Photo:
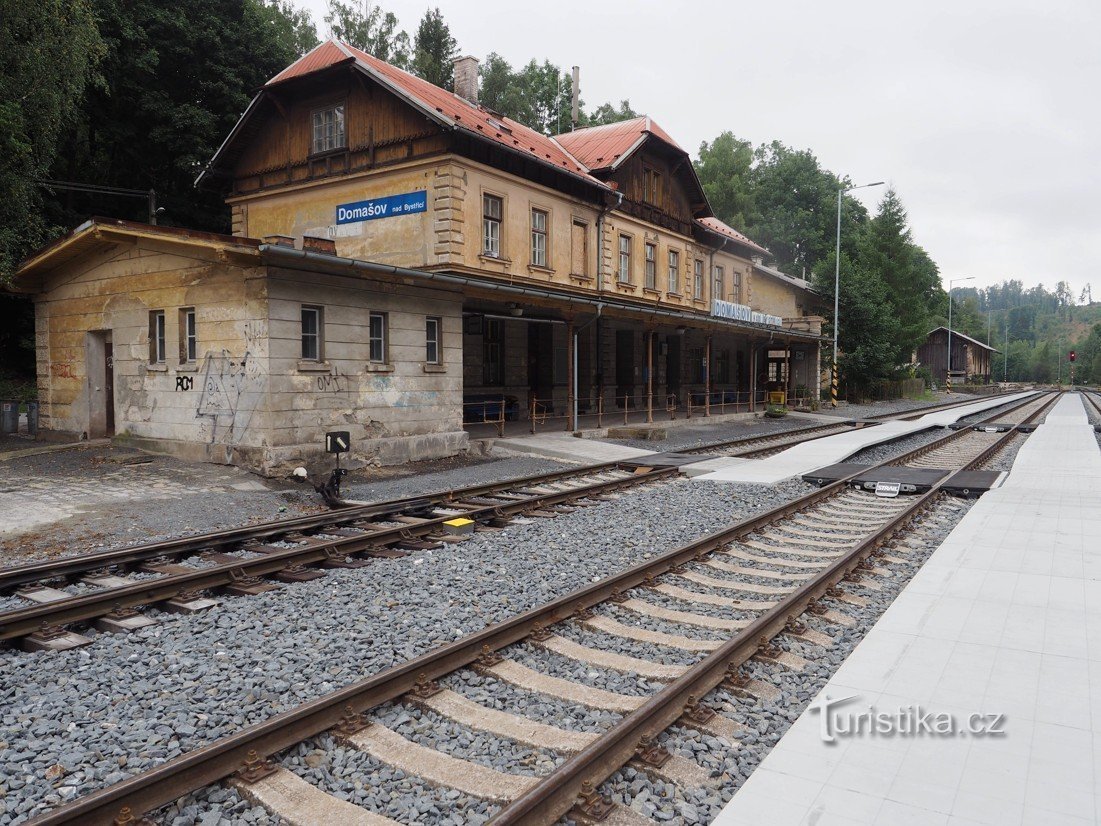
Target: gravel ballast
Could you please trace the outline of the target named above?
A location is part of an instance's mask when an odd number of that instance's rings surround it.
[[[638,561],[810,491],[801,481],[774,486],[709,486],[678,479],[551,519],[541,519],[400,559],[376,560],[361,570],[331,570],[324,578],[253,597],[229,600],[207,612],[183,617],[149,611],[160,623],[128,635],[98,635],[90,646],[58,653],[3,652],[5,679],[0,687],[0,785],[6,790],[0,824],[19,822],[44,809],[178,755],[235,730],[600,579]]]

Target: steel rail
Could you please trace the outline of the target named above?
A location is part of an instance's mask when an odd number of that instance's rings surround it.
[[[588,466],[569,468],[542,474],[367,504],[313,514],[104,551],[0,569],[0,591],[47,579],[71,576],[115,565],[130,565],[165,555],[180,556],[204,550],[215,550],[248,541],[280,536],[289,533],[343,525],[363,519],[383,516],[409,510],[443,506],[464,499],[473,498],[520,487],[528,487],[551,483],[567,478],[591,475],[623,468],[620,460]]]
[[[678,548],[672,549],[547,603],[311,701],[170,760],[150,770],[84,796],[31,820],[33,826],[58,826],[62,824],[110,824],[123,807],[137,813],[151,811],[201,787],[217,782],[239,770],[251,755],[271,755],[337,725],[350,717],[406,694],[426,680],[433,680],[476,662],[486,650],[495,651],[519,641],[536,631],[554,624],[680,566],[700,558],[736,540],[843,492],[857,472],[787,503],[735,523]],[[972,431],[962,430],[946,434],[938,444],[962,438]],[[1037,401],[1032,396],[1019,406]]]
[[[159,578],[93,592],[0,614],[0,640],[10,640],[29,635],[46,627],[61,626],[104,616],[118,610],[157,603],[178,598],[189,593],[227,586],[281,572],[289,568],[333,561],[404,540],[414,539],[440,530],[455,515],[442,515],[418,523],[366,532],[357,536],[311,541],[300,547],[264,550],[261,556],[216,564],[187,573],[167,574]],[[565,491],[535,495],[527,499],[492,504],[464,512],[463,517],[477,522],[506,517],[677,475],[677,467],[659,467],[646,472]]]
[[[784,629],[841,580],[857,571],[858,566],[901,532],[911,520],[943,495],[943,487],[958,473],[981,465],[1019,434],[1011,430],[1004,433],[980,454],[915,498],[912,504],[816,576],[785,597],[776,605],[661,690],[586,747],[501,809],[490,822],[502,826],[514,824],[552,824],[571,809],[586,787],[595,788],[634,757],[642,739],[655,737],[678,720],[696,698],[705,696]],[[1031,421],[1049,410],[1058,398],[1057,394],[1024,420]]]
[[[281,536],[288,533],[337,527],[365,519],[447,505],[454,502],[520,487],[538,486],[569,478],[596,474],[622,468],[620,460],[603,463],[409,497],[403,497],[330,511],[210,532],[58,559],[35,562],[0,569],[0,592],[53,579],[69,578],[116,566],[127,567],[160,557],[179,557],[210,550],[218,551],[247,542]],[[824,424],[761,436],[753,436],[685,450],[693,454],[726,447],[735,447],[785,435],[807,434],[837,428],[839,424]],[[973,402],[956,402],[945,406],[933,405],[929,408],[946,408]],[[880,414],[877,418],[886,418],[896,414]],[[776,449],[765,446],[762,450]]]
[[[879,414],[859,419],[841,419],[837,422],[777,432],[767,436],[745,437],[740,439],[717,442],[685,449],[679,452],[691,454],[705,453],[720,450],[733,450],[769,438],[781,439],[785,436],[815,433],[821,434],[810,438],[795,440],[789,444],[779,445],[763,445],[757,449],[750,448],[743,452],[728,454],[735,457],[748,458],[767,452],[796,444],[812,441],[852,429],[846,422],[855,421],[880,423],[893,420],[906,421],[931,412],[935,412],[976,403],[976,398],[943,404],[935,404],[898,412]],[[1006,395],[1014,395],[1021,391],[995,394],[985,398],[996,398]],[[829,433],[820,433],[828,429]]]

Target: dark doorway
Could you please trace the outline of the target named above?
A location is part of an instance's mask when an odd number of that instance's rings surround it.
[[[627,330],[616,330],[616,403],[617,407],[624,407],[624,396],[633,397],[635,389],[635,335],[633,331]]]
[[[529,399],[529,407],[531,399],[537,400],[542,411],[549,412],[553,410],[553,382],[554,378],[553,349],[553,325],[541,323],[529,323],[527,327],[528,335],[527,348]]]
[[[88,406],[88,415],[87,434],[89,438],[100,438],[113,436],[115,431],[113,347],[111,331],[94,331],[86,334],[85,347]]]
[[[678,334],[666,337],[666,366],[667,388],[668,394],[677,396],[679,401],[682,378],[681,373],[682,357],[681,350],[682,338]]]

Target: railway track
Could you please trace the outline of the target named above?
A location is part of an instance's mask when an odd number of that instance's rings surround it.
[[[292,758],[279,765],[266,758],[328,731],[317,743],[336,743],[390,769],[368,777],[381,783],[411,776],[451,791],[439,801],[492,801],[495,823],[552,823],[564,815],[575,821],[643,822],[635,812],[611,808],[600,784],[625,765],[679,787],[711,782],[698,764],[665,751],[654,739],[675,722],[735,742],[738,726],[705,704],[717,685],[733,697],[761,697],[772,691],[741,668],[752,659],[795,671],[807,665],[776,639],[797,639],[810,647],[832,645],[830,630],[853,624],[847,612],[876,590],[906,549],[897,543],[909,524],[944,498],[944,479],[919,496],[887,499],[850,487],[854,474],[782,506],[650,559],[601,581],[255,725],[37,818],[38,824],[131,822],[136,813],[151,811],[187,793],[227,778],[243,793],[292,822],[393,823],[309,783]],[[491,684],[606,711],[611,723],[598,732],[526,717],[521,708],[479,703],[463,692],[461,677],[474,668]],[[432,747],[432,722],[459,725],[480,735],[474,739],[496,754],[518,744],[554,754],[542,771],[517,763],[511,771],[489,766],[469,749],[454,756]],[[903,464],[938,450],[944,467],[956,471],[980,466],[1017,435],[1013,430],[991,435],[962,429],[892,461]],[[632,673],[645,690],[626,693],[600,687],[599,672]],[[1058,396],[1028,399],[1016,408],[1028,422],[1041,417]],[[416,710],[420,727],[394,723],[393,707]],[[563,662],[573,662],[592,678],[555,675]],[[961,456],[945,451],[952,445],[966,450]],[[988,437],[979,452],[974,439]]]
[[[70,626],[94,622],[104,631],[127,631],[153,623],[137,609],[155,605],[182,612],[201,610],[217,604],[213,596],[245,596],[271,590],[285,584],[322,577],[326,568],[365,566],[371,557],[392,557],[455,540],[445,524],[457,518],[471,519],[478,530],[500,529],[516,516],[552,516],[618,491],[677,476],[675,468],[646,468],[634,463],[609,463],[419,496],[118,549],[0,569],[0,610],[0,644],[22,641],[27,648],[61,649],[89,641]],[[691,453],[722,451],[728,455],[762,456],[811,438],[820,438],[850,429],[848,424],[827,424],[771,435],[746,438],[693,449]],[[974,402],[968,400],[926,408],[944,409]],[[870,420],[890,419],[895,414],[882,414]],[[924,414],[906,410],[906,417]]]
[[[29,648],[62,648],[87,641],[66,627],[98,620],[104,631],[127,631],[153,622],[137,612],[137,608],[156,605],[180,612],[202,610],[218,603],[209,595],[247,596],[278,588],[282,584],[321,578],[326,568],[361,567],[372,557],[394,557],[449,541],[461,541],[463,535],[450,533],[449,522],[469,519],[471,529],[498,530],[517,517],[548,517],[596,502],[616,492],[674,478],[678,469],[612,463],[414,497],[126,548],[0,569],[0,593],[8,592],[19,605],[0,614],[0,641],[22,641]]]
[[[849,431],[855,427],[872,426],[880,422],[890,420],[908,421],[936,411],[949,409],[975,403],[977,399],[970,398],[949,403],[929,405],[897,413],[880,414],[864,418],[795,429],[763,437],[751,437],[735,440],[722,441],[686,449],[682,452],[690,454],[706,453],[739,458],[762,458],[772,455],[796,444]]]

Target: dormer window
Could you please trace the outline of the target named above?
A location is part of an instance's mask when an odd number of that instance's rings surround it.
[[[322,109],[314,110],[312,114],[312,154],[318,154],[346,147],[346,137],[344,115],[344,106],[341,104]]]

